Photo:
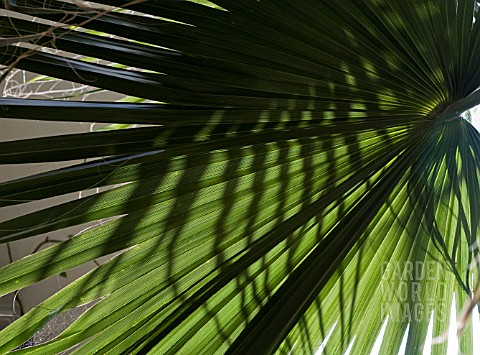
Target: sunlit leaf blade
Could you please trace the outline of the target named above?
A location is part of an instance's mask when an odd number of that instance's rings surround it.
[[[460,114],[479,102],[480,72],[479,24],[475,0],[321,1],[246,0],[184,1],[170,0],[124,1],[97,1],[95,5],[50,1],[25,0],[4,2],[12,17],[1,17],[1,64],[154,101],[150,103],[73,102],[0,98],[0,114],[6,119],[137,124],[142,127],[1,142],[0,164],[20,164],[85,160],[81,163],[0,184],[0,206],[9,206],[102,187],[97,193],[0,222],[0,242],[11,242],[76,226],[94,225],[58,244],[0,268],[0,294],[7,294],[115,252],[117,256],[63,289],[0,332],[0,353],[12,350],[28,339],[51,318],[82,304],[98,302],[57,337],[41,345],[16,351],[32,354],[58,353],[80,344],[78,354],[275,353],[315,353],[323,343],[325,353],[343,353],[353,341],[352,354],[368,354],[385,322],[381,353],[397,352],[407,331],[406,353],[421,354],[433,313],[433,337],[440,337],[450,325],[450,308],[454,297],[458,308],[467,303],[478,274],[478,236],[480,221],[480,135]],[[459,343],[463,352],[472,352],[472,333],[468,326]],[[446,343],[433,345],[433,354],[446,353]]]

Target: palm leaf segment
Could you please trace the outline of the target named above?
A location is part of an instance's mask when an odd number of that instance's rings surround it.
[[[480,142],[478,132],[458,114],[476,104],[480,77],[479,21],[474,0],[233,1],[192,2],[168,0],[109,1],[104,4],[128,8],[137,12],[99,11],[59,1],[3,1],[11,16],[2,18],[2,64],[159,102],[140,104],[1,99],[2,116],[6,118],[143,124],[142,128],[5,142],[0,144],[0,163],[50,162],[94,158],[90,162],[0,184],[1,204],[7,206],[103,186],[118,187],[0,223],[2,243],[116,216],[120,217],[1,269],[0,291],[5,294],[113,252],[124,252],[54,295],[0,333],[2,353],[21,344],[48,320],[70,308],[102,299],[58,337],[40,346],[17,351],[42,354],[60,352],[82,342],[80,353],[129,353],[314,353],[329,335],[325,350],[335,354],[346,349],[354,338],[352,353],[368,353],[388,315],[381,353],[397,351],[408,326],[407,353],[421,353],[432,311],[435,337],[448,327],[452,297],[462,306],[475,285],[472,280],[479,223],[479,195]],[[435,264],[436,277],[416,280],[397,274],[397,265]],[[417,292],[402,300],[395,291],[388,299],[384,288],[404,284]],[[398,317],[398,310],[422,304],[423,317]],[[472,353],[472,328],[467,327],[459,345],[464,353]],[[24,14],[69,25],[52,28],[44,22],[30,22],[15,14]],[[67,52],[119,64],[115,66],[71,58]],[[11,45],[40,32],[33,48]],[[434,352],[443,353],[447,344],[434,345]],[[53,47],[61,51],[45,52],[41,47]]]

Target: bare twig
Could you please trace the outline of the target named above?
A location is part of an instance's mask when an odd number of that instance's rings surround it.
[[[34,35],[32,35],[21,37],[25,40],[20,40],[16,37],[11,39],[17,43],[27,41],[25,37],[32,37],[28,40],[39,40],[50,35],[52,39],[46,42],[43,46],[49,45],[54,48],[54,44],[57,38],[60,38],[72,32],[74,28],[71,28],[59,35],[55,35],[55,31],[59,29],[72,26],[62,22],[69,22],[79,15],[89,14],[93,13],[96,15],[74,26],[77,27],[82,27],[89,23],[106,15],[112,11],[111,9],[97,10],[90,12],[64,12],[66,16],[61,20],[59,24],[51,27],[47,30]],[[5,72],[0,77],[0,83],[2,83],[12,70],[17,66],[19,62],[35,53],[39,47],[38,46],[28,50],[24,53],[20,55],[10,64],[4,68]],[[133,0],[128,2],[120,7],[126,7],[144,2],[146,0]],[[85,5],[74,2],[77,7],[82,8],[93,9],[90,7],[86,7]],[[7,44],[7,39],[3,38],[0,41],[0,48],[2,45],[4,39]]]

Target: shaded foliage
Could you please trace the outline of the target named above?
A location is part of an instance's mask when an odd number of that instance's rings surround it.
[[[432,309],[436,336],[448,326],[453,294],[462,305],[473,288],[471,263],[478,258],[479,198],[480,139],[476,130],[458,114],[476,103],[480,81],[479,24],[474,0],[435,0],[253,1],[214,0],[215,7],[189,1],[157,0],[130,3],[128,8],[137,12],[100,11],[60,1],[4,1],[5,8],[65,25],[55,27],[13,16],[1,19],[2,37],[19,38],[42,32],[33,49],[9,44],[0,47],[0,60],[3,64],[158,102],[149,104],[78,102],[14,99],[0,99],[2,117],[59,121],[84,121],[143,124],[147,127],[23,140],[0,143],[0,164],[20,164],[94,158],[89,162],[0,184],[0,204],[7,206],[92,188],[118,186],[90,196],[17,217],[0,224],[0,241],[7,242],[111,217],[118,218],[0,269],[0,290],[3,295],[113,252],[125,252],[66,287],[1,332],[1,352],[11,350],[29,338],[48,319],[71,308],[101,299],[56,339],[18,353],[56,353],[83,342],[80,353],[291,353],[314,353],[332,330],[325,351],[339,354],[355,339],[352,353],[368,353],[388,315],[381,353],[398,349],[408,326],[407,353],[421,353]],[[435,262],[438,274],[434,279],[402,280],[395,276],[395,265]],[[422,287],[408,299],[386,298],[383,287],[400,286],[405,280],[411,289],[416,281]],[[421,318],[396,317],[396,310],[406,306],[423,305]],[[462,352],[472,353],[472,332],[467,329],[460,344]],[[71,58],[65,52],[101,59],[112,65]],[[125,8],[124,1],[112,0],[104,3]],[[446,352],[446,344],[434,346],[434,352]]]

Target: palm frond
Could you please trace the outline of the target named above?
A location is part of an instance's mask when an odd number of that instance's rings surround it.
[[[398,351],[408,326],[407,353],[421,353],[432,311],[435,337],[443,333],[450,321],[450,306],[455,294],[457,306],[467,303],[475,283],[479,223],[480,136],[460,114],[477,104],[480,81],[479,23],[474,0],[322,1],[245,0],[183,1],[172,0],[124,1],[97,1],[95,6],[117,6],[134,12],[107,10],[60,1],[10,0],[3,2],[10,15],[1,19],[1,64],[154,101],[150,103],[75,102],[0,98],[0,113],[6,119],[142,124],[137,128],[0,142],[0,164],[21,164],[92,159],[87,162],[0,184],[0,206],[20,204],[99,187],[106,188],[95,194],[0,222],[0,242],[10,242],[96,221],[106,222],[0,269],[0,294],[6,294],[101,257],[117,253],[116,257],[67,286],[0,333],[0,352],[10,351],[24,342],[52,317],[92,301],[99,301],[54,340],[17,353],[57,353],[82,343],[80,354],[101,353],[314,353],[327,338],[325,352],[343,353],[353,340],[352,353],[368,353],[386,320],[382,351]],[[461,351],[472,354],[472,331],[467,327],[461,342]],[[423,266],[430,274],[416,275],[411,265]],[[434,345],[432,353],[445,353],[447,344]]]

